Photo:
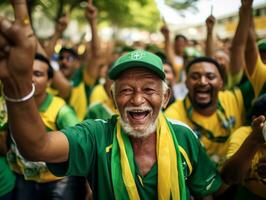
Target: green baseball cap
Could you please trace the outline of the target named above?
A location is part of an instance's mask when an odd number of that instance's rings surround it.
[[[266,38],[262,39],[259,41],[258,41],[257,45],[258,43],[258,47],[260,51],[266,51]]]
[[[112,80],[116,80],[119,75],[126,70],[132,68],[138,67],[150,69],[152,71],[156,74],[163,80],[165,79],[165,75],[162,62],[160,58],[154,54],[143,50],[135,50],[124,55],[119,58],[118,58],[109,71],[109,78]]]

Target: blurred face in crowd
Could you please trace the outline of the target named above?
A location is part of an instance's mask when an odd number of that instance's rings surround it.
[[[59,60],[60,70],[64,75],[66,78],[70,79],[74,73],[77,68],[78,70],[79,64],[79,63],[78,59],[69,52],[65,51],[66,52],[62,52],[59,56]]]
[[[182,37],[178,37],[175,41],[174,45],[175,53],[178,55],[183,56],[185,48],[186,48],[187,44],[188,43],[186,39]]]
[[[159,113],[162,107],[167,105],[170,94],[168,87],[163,87],[163,81],[159,77],[149,70],[141,68],[135,68],[124,71],[114,83],[113,92],[114,100],[120,114],[121,118],[121,124],[123,128],[127,134],[138,138],[147,136],[155,132],[156,128],[156,121]]]
[[[167,82],[168,80],[168,85],[172,87],[175,83],[175,76],[173,70],[173,69],[170,65],[166,63],[167,64],[163,64],[164,70],[166,76]]]
[[[35,96],[39,96],[46,95],[46,89],[50,83],[51,81],[48,77],[48,65],[44,62],[35,59],[33,65],[33,73],[32,80],[35,85],[36,90],[35,91]]]
[[[223,81],[221,76],[217,68],[214,64],[207,62],[199,62],[192,65],[191,66],[188,72],[186,82],[187,87],[189,91],[189,94],[188,94],[193,106],[197,108],[202,109],[206,108],[210,106],[216,106],[218,95],[219,90],[221,90],[223,86]]]
[[[218,63],[223,67],[224,67],[225,71],[228,72],[229,68],[230,58],[228,54],[222,50],[216,50],[214,53],[214,59],[217,60]]]

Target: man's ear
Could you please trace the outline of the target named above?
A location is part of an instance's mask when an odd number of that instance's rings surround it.
[[[111,97],[113,104],[114,105],[117,110],[118,108],[116,104],[114,91],[111,89],[110,91]]]
[[[163,95],[163,98],[162,107],[165,109],[167,106],[172,94],[172,92],[170,88],[169,87]]]

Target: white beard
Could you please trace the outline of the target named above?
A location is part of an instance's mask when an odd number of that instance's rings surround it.
[[[148,136],[156,131],[156,122],[154,122],[150,123],[148,127],[143,132],[141,131],[135,131],[131,125],[127,122],[126,122],[121,118],[120,117],[120,122],[122,127],[127,135],[130,136],[131,136],[135,138],[144,138]]]
[[[150,123],[145,129],[144,131],[135,131],[133,127],[126,121],[128,120],[123,120],[122,117],[120,119],[121,125],[127,135],[137,138],[143,138],[148,136],[156,131],[157,117],[155,121]],[[127,112],[131,110],[137,109],[140,110],[150,110],[151,113],[149,114],[152,114],[152,108],[144,106],[145,107],[137,107],[139,108],[131,107],[126,107],[125,110],[124,116],[127,116]]]

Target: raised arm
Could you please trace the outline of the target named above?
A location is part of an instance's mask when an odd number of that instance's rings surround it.
[[[99,66],[98,68],[99,62],[99,60],[101,57],[100,40],[98,35],[97,22],[97,10],[95,6],[93,5],[92,0],[88,0],[88,5],[86,10],[85,15],[90,25],[91,29],[91,33],[92,37],[91,42],[91,56],[86,68],[86,71],[89,75],[91,77],[95,80],[96,80],[98,76]]]
[[[233,184],[242,183],[248,174],[249,171],[251,167],[251,164],[255,154],[258,150],[264,143],[265,142],[263,137],[262,134],[263,123],[265,122],[265,116],[261,116],[253,120],[253,128],[252,132],[246,139],[242,144],[236,153],[233,155],[225,162],[221,172],[223,179],[227,184]]]
[[[53,34],[48,43],[47,47],[45,49],[48,56],[50,58],[54,52],[54,49],[57,41],[61,38],[63,33],[67,27],[69,21],[68,16],[69,15],[65,14],[64,15],[60,17],[56,23],[55,30],[54,34]]]
[[[172,66],[174,66],[175,71],[176,75],[176,77],[178,77],[178,73],[181,69],[180,70],[180,66],[177,65],[175,61],[175,55],[172,43],[171,42],[170,36],[170,32],[167,26],[165,25],[161,28],[161,32],[164,37],[164,41],[165,43],[164,45],[165,53],[167,57],[167,58]]]
[[[215,17],[212,15],[211,15],[206,19],[206,23],[207,33],[206,42],[205,55],[211,57],[213,56],[213,30],[215,23]]]
[[[15,14],[15,22],[11,23],[6,19],[0,17],[0,78],[4,87],[4,96],[6,100],[8,112],[8,119],[12,135],[16,142],[20,151],[27,159],[36,161],[39,160],[50,162],[62,162],[68,160],[68,152],[69,150],[67,138],[60,132],[56,132],[47,134],[33,98],[34,92],[34,88],[32,84],[32,68],[36,47],[36,40],[29,22],[29,19],[27,11],[26,0],[11,0]]]
[[[247,72],[249,75],[250,76],[252,75],[255,69],[257,60],[259,55],[259,51],[257,46],[256,43],[256,35],[254,21],[253,16],[251,15],[249,27],[248,32],[248,37],[246,47],[245,56],[246,68]],[[250,7],[252,6],[251,4]],[[251,13],[251,10],[250,11]]]
[[[246,1],[242,1],[242,4],[239,11],[239,20],[235,34],[233,38],[232,43],[230,54],[230,73],[233,75],[237,75],[245,66],[245,51],[248,35],[248,30],[249,28],[252,9],[252,0],[248,0]]]

